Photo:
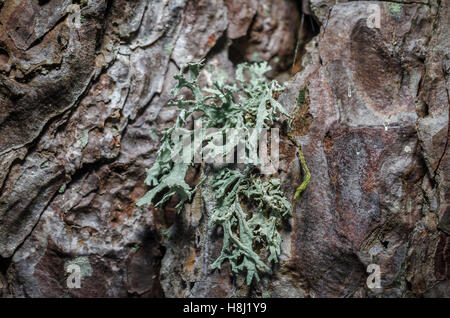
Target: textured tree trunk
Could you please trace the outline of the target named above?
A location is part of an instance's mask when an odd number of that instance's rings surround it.
[[[443,0],[389,1],[283,0],[109,0],[0,0],[0,296],[7,297],[193,297],[269,296],[276,297],[431,297],[450,296],[450,166],[449,139],[450,3]],[[184,63],[205,59],[208,66],[232,75],[238,62],[267,60],[273,68],[269,75],[288,85],[279,100],[295,117],[293,134],[301,146],[312,174],[311,182],[301,201],[296,202],[291,223],[284,227],[280,263],[256,285],[246,286],[242,276],[233,277],[227,264],[219,271],[209,270],[221,247],[221,231],[208,225],[213,199],[212,191],[205,185],[178,216],[171,204],[161,211],[150,207],[137,207],[135,203],[148,189],[144,182],[146,170],[154,162],[162,129],[171,125],[178,113],[167,105],[175,76]],[[280,175],[286,195],[290,198],[301,180],[299,164],[292,148],[282,144],[283,163]],[[370,288],[366,283],[370,263],[381,267],[381,288]],[[68,288],[68,269],[72,263],[81,266],[81,288]],[[299,111],[295,107],[300,90],[306,91],[306,106]],[[371,13],[380,12],[379,28],[366,22]]]

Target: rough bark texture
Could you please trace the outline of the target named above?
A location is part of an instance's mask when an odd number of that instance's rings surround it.
[[[443,0],[349,2],[328,0],[293,1],[179,0],[80,0],[0,0],[0,297],[94,297],[98,296],[179,297],[261,296],[282,297],[431,297],[450,296],[450,160],[449,140],[450,4]],[[269,76],[288,81],[288,87],[278,100],[294,114],[299,91],[305,87],[307,105],[295,116],[294,133],[312,173],[311,183],[301,201],[296,202],[291,224],[284,226],[281,263],[258,284],[247,287],[241,277],[232,278],[227,264],[219,272],[208,269],[221,249],[221,231],[207,226],[214,200],[212,190],[205,186],[179,216],[170,205],[164,211],[137,207],[134,202],[146,192],[145,169],[152,165],[160,141],[154,136],[176,119],[176,110],[167,107],[175,75],[183,63],[204,59],[215,68],[231,74],[238,62],[268,60],[274,69]],[[286,194],[290,197],[301,180],[294,149],[285,142],[281,176]],[[83,264],[81,289],[67,289],[65,267],[72,262]],[[366,286],[366,267],[373,262],[381,266],[381,289],[371,290]],[[380,29],[367,27],[368,4],[379,4],[381,15]],[[73,12],[76,5],[81,9],[78,23]]]

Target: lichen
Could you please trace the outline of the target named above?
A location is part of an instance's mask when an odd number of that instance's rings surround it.
[[[247,274],[246,282],[249,286],[253,279],[259,280],[258,270],[270,272],[270,267],[263,262],[260,255],[268,253],[267,263],[277,263],[280,252],[281,237],[277,230],[277,226],[282,219],[291,216],[292,208],[280,188],[280,180],[275,178],[267,181],[262,181],[259,176],[253,172],[249,167],[244,173],[226,168],[219,173],[213,186],[216,191],[217,206],[211,217],[210,225],[221,225],[224,231],[223,247],[220,255],[211,266],[212,269],[219,268],[226,259],[230,261],[232,272],[236,274],[245,270]],[[254,203],[246,214],[241,205],[241,199]],[[254,246],[262,246],[258,254]]]
[[[170,44],[165,45],[164,48],[163,52],[165,56],[170,56],[172,54],[174,47],[173,45],[169,43]]]
[[[88,277],[92,275],[93,271],[93,270],[90,263],[88,258],[84,256],[81,256],[67,261],[64,265],[65,271],[67,271],[67,268],[71,265],[76,265],[80,267],[80,278]]]
[[[58,193],[60,193],[61,194],[65,192],[66,188],[66,184],[64,184],[59,188]]]
[[[80,140],[81,148],[83,148],[88,144],[89,138],[89,129],[86,129],[81,132],[81,136]]]
[[[240,138],[232,138],[226,142],[226,146],[214,144],[214,137],[225,136],[230,127],[258,136],[264,129],[272,127],[276,122],[281,123],[281,117],[291,118],[276,98],[285,87],[274,81],[267,81],[264,74],[271,69],[266,62],[252,64],[239,64],[236,71],[236,83],[229,85],[225,76],[212,76],[213,85],[208,87],[199,87],[198,79],[203,63],[191,63],[181,68],[180,73],[174,77],[178,82],[172,91],[173,95],[179,97],[171,101],[169,105],[176,106],[181,110],[174,125],[163,132],[162,142],[154,164],[147,172],[145,183],[152,188],[137,202],[138,206],[152,204],[156,207],[161,207],[175,194],[180,199],[177,208],[179,213],[185,202],[190,201],[198,186],[192,187],[184,181],[189,167],[194,165],[194,154],[204,152],[203,160],[226,156],[237,147]],[[246,273],[246,282],[249,286],[253,280],[259,280],[259,272],[270,272],[270,264],[277,262],[280,254],[281,238],[278,228],[283,219],[290,217],[292,213],[292,207],[281,189],[281,181],[276,178],[264,178],[260,170],[261,163],[258,158],[247,158],[247,166],[243,172],[236,164],[230,164],[219,169],[211,186],[214,190],[217,203],[210,217],[209,226],[222,226],[224,235],[221,254],[210,267],[219,270],[224,261],[229,260],[233,274]],[[195,113],[202,126],[195,133],[199,141],[189,145],[193,150],[182,163],[174,162],[173,155],[181,153],[185,146],[178,140],[172,140],[171,135],[179,129],[190,137],[194,137],[194,132],[186,129],[187,121]],[[184,99],[183,95],[179,95],[181,89],[187,89],[191,92],[192,99]],[[212,135],[207,133],[207,128],[218,128]],[[295,197],[305,189],[304,184],[302,190],[297,190]],[[302,156],[302,165],[306,165]],[[190,77],[185,76],[186,70]],[[248,203],[243,207],[243,201]]]
[[[306,87],[305,89],[304,87],[300,89],[299,92],[297,99],[297,105],[300,106],[306,103]]]

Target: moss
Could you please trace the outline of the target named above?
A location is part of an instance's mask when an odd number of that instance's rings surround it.
[[[401,16],[403,13],[403,9],[404,5],[400,3],[398,3],[392,2],[394,3],[390,3],[388,7],[389,7],[389,11],[392,15],[397,16]]]
[[[300,198],[308,186],[310,182],[311,175],[308,167],[303,153],[300,146],[293,135],[294,133],[298,135],[306,135],[308,131],[312,121],[312,117],[309,113],[308,104],[306,107],[302,107],[307,103],[307,87],[302,87],[299,91],[297,99],[297,108],[295,117],[291,118],[289,124],[289,128],[293,127],[293,130],[289,129],[288,136],[292,143],[296,144],[297,150],[297,156],[299,160],[302,170],[303,176],[303,180],[301,184],[297,187],[294,196],[294,200],[302,199]],[[297,121],[299,125],[294,125],[293,120]]]

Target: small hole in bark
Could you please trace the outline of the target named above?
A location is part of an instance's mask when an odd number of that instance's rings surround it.
[[[5,64],[9,62],[9,55],[6,50],[0,48],[0,63]]]
[[[47,4],[50,0],[38,0],[40,6],[41,4],[41,6]]]
[[[389,243],[390,242],[386,240],[381,242],[384,247],[384,248],[388,248]]]
[[[12,258],[4,258],[0,257],[0,273],[2,273],[5,277],[7,273],[7,271],[11,263]]]

